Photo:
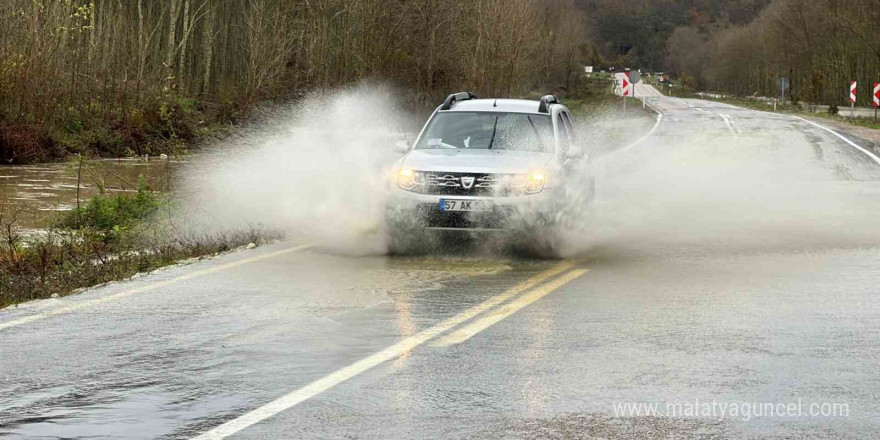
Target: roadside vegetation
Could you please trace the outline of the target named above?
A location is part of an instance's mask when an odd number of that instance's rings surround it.
[[[675,29],[667,43],[669,67],[683,78],[685,86],[695,91],[710,91],[744,97],[781,97],[780,78],[787,78],[789,85],[783,98],[793,104],[826,105],[846,111],[849,80],[857,80],[859,92],[856,106],[871,107],[871,87],[880,74],[880,35],[875,31],[880,18],[880,8],[875,0],[834,0],[819,2],[808,0],[773,0],[748,22],[736,24],[698,22]]]
[[[365,79],[376,80],[398,87],[410,108],[431,106],[451,91],[472,90],[482,96],[521,96],[538,89],[566,92],[589,57],[597,55],[587,39],[584,11],[574,0],[427,0],[392,2],[381,0],[295,0],[291,1],[257,0],[231,1],[219,0],[7,0],[0,3],[0,160],[14,164],[56,160],[79,153],[102,157],[183,152],[205,138],[223,134],[233,125],[260,112],[267,105],[301,97],[315,90],[328,89]]]
[[[604,73],[594,73],[580,79],[569,97],[564,99],[564,104],[568,106],[575,118],[583,120],[598,118],[637,118],[646,115],[653,116],[657,114],[651,110],[643,111],[641,99],[631,97],[627,97],[627,114],[623,112],[623,98],[615,93],[615,82],[610,74]]]
[[[175,202],[170,193],[155,191],[142,178],[134,188],[101,194],[60,215],[46,228],[39,230],[24,230],[19,223],[19,212],[8,209],[6,203],[0,206],[0,308],[35,299],[63,296],[77,290],[111,281],[124,279],[187,259],[208,256],[251,244],[258,245],[278,237],[259,228],[221,233],[194,233],[185,231],[175,225]],[[99,160],[78,166],[78,172],[86,174],[89,167],[101,167]]]

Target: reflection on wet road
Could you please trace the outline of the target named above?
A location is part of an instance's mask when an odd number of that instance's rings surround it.
[[[280,243],[167,270],[60,299],[40,301],[0,311],[0,438],[192,438],[209,432],[212,438],[437,438],[609,438],[872,438],[879,428],[880,360],[880,236],[863,215],[880,207],[879,172],[868,157],[824,131],[799,122],[700,101],[657,98],[652,103],[666,116],[647,142],[607,160],[607,173],[622,180],[606,186],[603,201],[614,222],[568,237],[569,259],[550,260],[462,254],[407,257],[346,257],[311,248],[283,251],[302,243]],[[684,404],[689,402],[746,403],[846,403],[846,416],[711,416],[615,414],[620,404]],[[716,162],[738,167],[719,170],[698,171]],[[778,188],[761,186],[769,176],[786,183]],[[753,171],[758,180],[735,179],[745,171]],[[811,182],[803,193],[795,181]]]
[[[5,381],[0,415],[4,429],[27,437],[62,432],[72,436],[109,435],[131,425],[141,438],[176,433],[174,420],[187,421],[197,427],[246,408],[297,383],[316,378],[425,329],[549,267],[553,262],[490,261],[458,258],[367,258],[357,259],[298,252],[212,274],[211,278],[184,280],[168,288],[132,296],[17,326],[9,339],[4,339],[3,371],[15,372],[16,381]],[[39,371],[41,362],[26,351],[36,327],[49,345],[40,349],[44,362],[55,358],[64,364],[51,375],[26,376]],[[122,292],[124,283],[68,299],[75,303],[93,301]],[[59,305],[42,302],[6,312],[20,317],[49,312]],[[183,267],[153,275],[143,285],[173,280],[191,269]],[[84,333],[98,332],[87,338],[71,333],[55,333],[65,325],[77,325]],[[290,267],[296,269],[298,282],[293,286],[288,279]],[[120,325],[137,317],[137,326]],[[165,305],[154,308],[150,305],[157,301]],[[405,362],[406,354],[394,363]]]

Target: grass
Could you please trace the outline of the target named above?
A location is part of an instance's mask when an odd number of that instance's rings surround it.
[[[597,118],[640,118],[646,116],[654,117],[656,113],[649,109],[643,109],[641,100],[631,97],[626,97],[626,114],[623,113],[623,98],[615,94],[610,76],[604,78],[595,76],[587,80],[580,82],[572,97],[561,100],[571,111],[575,118],[584,121]]]
[[[876,120],[872,118],[859,117],[851,118],[844,117],[827,113],[817,113],[803,112],[799,115],[806,116],[811,116],[823,118],[861,127],[880,130],[880,120]]]
[[[274,237],[257,228],[241,231],[216,234],[191,234],[174,230],[170,217],[175,203],[165,194],[151,191],[142,181],[135,194],[99,195],[80,208],[66,213],[42,234],[25,236],[18,226],[14,213],[0,212],[0,227],[3,241],[0,245],[0,308],[36,299],[63,296],[81,289],[112,281],[129,278],[138,273],[147,272],[188,259],[213,255],[252,243],[258,245]]]
[[[592,118],[608,116],[630,119],[648,116],[653,118],[657,113],[647,108],[642,109],[642,101],[636,98],[626,97],[626,114],[623,113],[623,98],[612,94],[610,97],[570,99],[563,100],[563,103],[569,108],[576,119],[586,120]]]

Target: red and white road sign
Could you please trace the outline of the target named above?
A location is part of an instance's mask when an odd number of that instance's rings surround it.
[[[630,81],[630,70],[626,69],[624,72],[624,77],[621,78],[621,96],[632,96],[632,84]]]
[[[873,84],[873,106],[876,108],[880,107],[880,83],[876,82],[874,83]]]
[[[857,83],[856,81],[852,81],[850,82],[849,91],[849,102],[853,103],[856,102],[857,92]]]

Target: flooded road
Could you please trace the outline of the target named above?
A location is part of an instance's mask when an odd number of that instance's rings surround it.
[[[174,171],[180,164],[178,160],[154,158],[150,161],[139,159],[119,159],[91,160],[84,163],[80,173],[79,162],[56,163],[13,166],[0,166],[0,209],[8,218],[14,216],[19,226],[26,229],[43,228],[49,226],[57,213],[75,209],[77,202],[77,185],[79,180],[80,188],[80,203],[84,203],[90,198],[100,193],[102,186],[107,194],[123,191],[136,191],[140,176],[144,178],[149,187],[156,189],[164,189],[174,184]]]
[[[880,164],[834,135],[801,121],[702,101],[658,98],[652,103],[665,115],[647,140],[608,159],[602,222],[568,237],[568,258],[545,260],[504,255],[436,254],[411,257],[337,255],[315,242],[283,242],[170,269],[63,298],[33,302],[0,311],[0,438],[144,439],[413,438],[423,439],[520,438],[572,439],[873,438],[880,429],[876,395],[880,395],[880,233],[869,220],[880,204]],[[752,409],[768,403],[777,414]]]

